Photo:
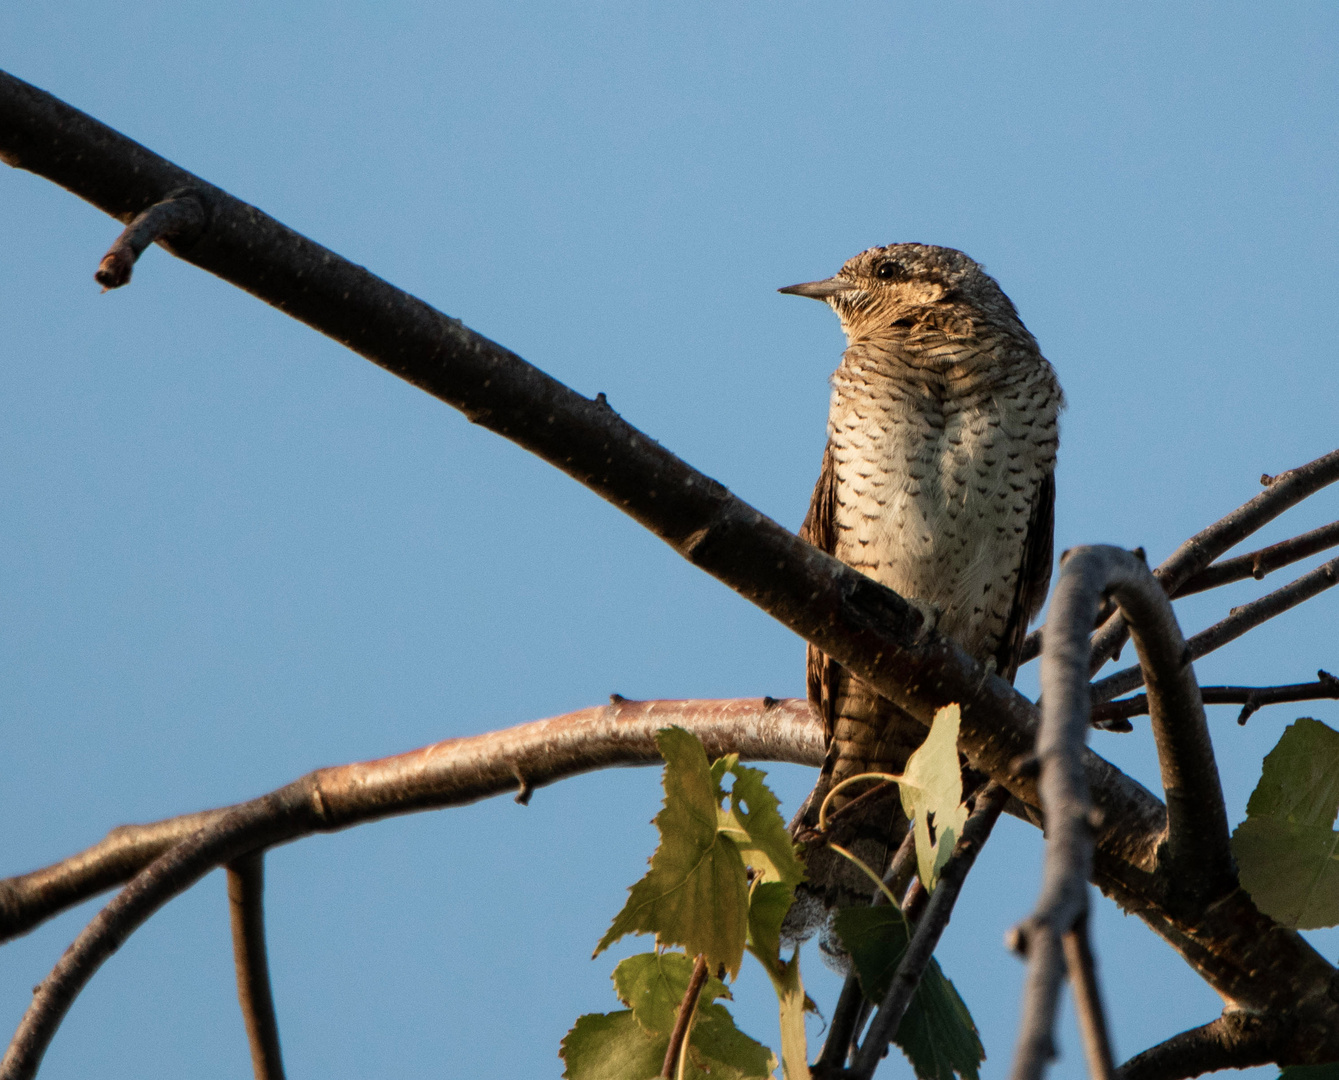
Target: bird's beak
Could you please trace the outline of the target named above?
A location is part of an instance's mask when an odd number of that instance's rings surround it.
[[[802,296],[824,301],[830,298],[853,288],[852,283],[837,276],[828,279],[802,283],[781,288],[777,291],[784,294]]]

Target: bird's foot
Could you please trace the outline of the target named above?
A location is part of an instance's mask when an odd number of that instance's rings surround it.
[[[913,640],[916,645],[922,644],[936,629],[941,613],[941,609],[933,603],[909,597],[908,603],[922,615],[922,621],[916,632]]]

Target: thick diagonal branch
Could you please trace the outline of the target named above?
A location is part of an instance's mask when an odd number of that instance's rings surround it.
[[[279,1033],[269,974],[263,909],[264,875],[263,852],[247,853],[227,865],[227,881],[230,918],[239,1002],[247,1033],[255,1080],[284,1080]]]

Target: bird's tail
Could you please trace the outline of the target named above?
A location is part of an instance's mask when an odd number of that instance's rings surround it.
[[[866,782],[849,784],[828,800],[828,795],[843,781],[867,773],[902,774],[910,756],[926,737],[926,728],[859,679],[835,665],[824,683],[823,700],[815,703],[825,717],[831,719],[828,753],[817,784],[791,823],[791,834],[805,849],[807,880],[798,888],[796,901],[782,931],[791,940],[802,941],[828,924],[835,909],[868,904],[874,887],[865,871],[831,845],[840,845],[881,877],[909,828],[895,783]],[[826,799],[826,829],[819,831],[819,816]]]

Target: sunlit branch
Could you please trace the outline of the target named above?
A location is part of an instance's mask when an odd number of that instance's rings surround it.
[[[263,909],[264,875],[263,854],[259,851],[246,854],[230,862],[227,867],[227,885],[238,997],[246,1028],[255,1080],[284,1080],[279,1033],[269,974]]]
[[[532,789],[575,774],[616,765],[661,764],[654,733],[668,724],[686,727],[700,737],[713,757],[736,751],[745,759],[822,764],[822,729],[804,700],[753,699],[634,701],[620,698],[616,702],[487,734],[449,740],[390,758],[324,769],[310,775],[317,796],[337,817],[313,820],[313,831],[347,826],[392,815],[466,803],[526,787]],[[103,842],[49,867],[0,881],[0,942],[26,932],[52,916],[132,877],[175,845],[213,825],[239,805],[113,830]]]
[[[1117,1080],[1183,1080],[1221,1069],[1241,1069],[1276,1061],[1286,1023],[1278,1018],[1228,1011],[1211,1023],[1181,1033],[1133,1057],[1117,1070]]]

